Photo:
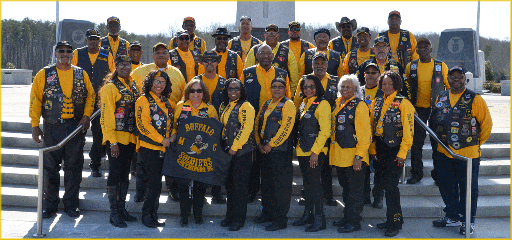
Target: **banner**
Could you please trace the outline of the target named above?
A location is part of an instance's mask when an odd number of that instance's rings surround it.
[[[222,123],[212,118],[190,117],[186,119],[180,119],[176,140],[166,152],[162,173],[165,175],[194,180],[213,185],[225,185],[228,170],[232,157],[223,151],[220,144],[222,131]]]

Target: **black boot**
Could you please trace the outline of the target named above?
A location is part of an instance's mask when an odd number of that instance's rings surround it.
[[[110,205],[111,214],[110,215],[110,222],[113,226],[121,228],[126,228],[127,226],[126,222],[124,220],[120,215],[118,209],[118,186],[107,186],[107,193]]]
[[[326,221],[324,213],[319,215],[315,215],[315,217],[312,225],[305,229],[306,232],[315,232],[326,229]]]
[[[382,209],[383,207],[383,196],[374,196],[374,201],[372,205],[373,208]]]
[[[312,224],[314,220],[314,216],[311,210],[306,210],[306,208],[301,218],[298,220],[292,223],[293,226],[303,226],[307,224]]]
[[[159,227],[164,227],[165,225],[165,223],[160,223],[158,220],[158,216],[156,212],[152,212],[154,213],[151,213],[151,217],[158,228]]]
[[[195,199],[195,198],[192,200],[193,204],[193,210],[194,220],[196,224],[203,224],[203,217],[202,212],[204,203],[203,199]]]
[[[133,222],[137,221],[137,218],[129,214],[126,209],[126,197],[128,189],[129,182],[123,182],[119,184],[119,194],[118,209],[121,216],[124,220],[129,222]]]
[[[141,220],[143,224],[144,225],[149,228],[156,228],[157,226],[150,213],[146,212],[142,212],[142,220]]]

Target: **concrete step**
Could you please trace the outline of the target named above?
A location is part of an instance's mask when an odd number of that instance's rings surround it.
[[[38,149],[43,147],[43,143],[36,143],[32,138],[32,134],[30,133],[16,132],[11,132],[3,131],[1,132],[2,144],[2,148],[7,147],[29,148]],[[86,136],[86,140],[84,148],[84,150],[90,150],[90,149],[92,145],[92,136]]]
[[[440,196],[401,196],[401,204],[404,217],[430,217],[435,218],[444,216],[442,210],[444,205]],[[35,207],[37,203],[37,187],[33,186],[2,184],[2,206],[29,207]],[[492,196],[480,196],[478,203],[478,217],[510,217],[510,195],[494,195]],[[94,190],[81,191],[79,195],[80,201],[80,208],[84,210],[105,211],[110,211],[109,208],[108,198],[103,189],[92,189]],[[159,214],[168,214],[179,215],[179,203],[170,200],[162,193],[160,200]],[[223,216],[226,211],[226,204],[211,204],[211,197],[207,197],[208,203],[204,205],[203,214],[206,216]],[[328,218],[337,218],[342,216],[343,208],[343,204],[340,197],[336,197],[338,204],[336,207],[324,206],[325,213]],[[376,218],[385,216],[386,209],[374,209],[370,205],[366,205],[362,214],[363,218]],[[302,215],[304,207],[298,205],[298,197],[292,197],[291,205],[288,217],[296,217]],[[127,211],[139,213],[141,212],[142,203],[133,203],[131,198],[135,195],[133,191],[129,191],[127,198]],[[247,217],[254,217],[259,215],[261,203],[260,199],[248,204],[248,208]],[[65,189],[61,188],[59,193],[62,198]]]
[[[36,186],[37,184],[37,168],[34,166],[30,166],[22,167],[3,164],[1,176],[2,178],[2,184],[16,184]],[[499,176],[480,176],[479,181],[479,189],[480,195],[492,195],[494,194],[501,195],[510,193],[510,176],[504,175]],[[399,185],[401,194],[405,196],[439,196],[439,191],[430,177],[426,177],[419,183],[414,185],[402,184]],[[82,174],[83,177],[81,185],[81,189],[106,189],[108,172],[107,169],[104,173],[104,177],[97,178],[91,177],[89,171],[83,171]],[[301,176],[294,176],[293,180],[292,193],[294,195],[300,196],[300,190],[303,189],[303,180]],[[337,177],[333,177],[333,187],[334,195],[341,196],[342,192],[342,189],[339,184]],[[135,189],[135,178],[130,175],[130,189]],[[64,172],[60,170],[61,187],[64,183]],[[163,191],[166,191],[165,183],[162,180],[162,187]]]

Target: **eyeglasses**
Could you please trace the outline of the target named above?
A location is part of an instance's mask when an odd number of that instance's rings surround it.
[[[314,85],[310,85],[308,86],[304,85],[303,88],[304,90],[308,90],[308,89],[312,90],[316,89],[316,86]]]
[[[191,39],[188,37],[179,37],[179,40],[183,41],[187,41]]]
[[[240,87],[237,87],[233,88],[229,88],[227,89],[229,93],[230,92],[238,92],[242,89]]]
[[[216,40],[220,41],[223,40],[225,40],[223,41],[230,39],[227,37],[216,37]]]
[[[166,81],[156,80],[154,80],[153,83],[153,85],[166,85]]]
[[[217,62],[216,59],[212,58],[207,58],[202,60],[204,61],[202,62],[207,63],[212,63]]]
[[[454,75],[450,76],[450,79],[453,80],[461,80],[465,77],[463,75],[456,77],[458,76],[452,76]]]
[[[279,85],[281,86],[271,86],[271,89],[274,90],[281,90],[285,89],[285,86]]]
[[[266,32],[265,35],[272,36],[276,36],[280,33],[276,32]]]
[[[193,24],[185,24],[184,27],[191,28],[196,26]]]
[[[201,89],[191,89],[190,88],[189,93],[203,93],[203,90]]]
[[[365,74],[371,75],[378,74],[380,73],[376,71],[366,71]]]
[[[131,68],[131,64],[128,62],[124,62],[122,63],[118,63],[117,68]]]
[[[62,49],[58,49],[57,52],[60,53],[72,53],[73,51],[74,50],[68,49],[66,50]]]
[[[289,31],[301,31],[301,28],[297,27],[293,27],[295,28],[290,28]]]

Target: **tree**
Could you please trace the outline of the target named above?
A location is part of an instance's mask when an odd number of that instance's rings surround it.
[[[494,81],[495,77],[494,79],[494,72],[492,68],[491,63],[488,59],[486,62],[485,60],[485,75],[486,81]]]

